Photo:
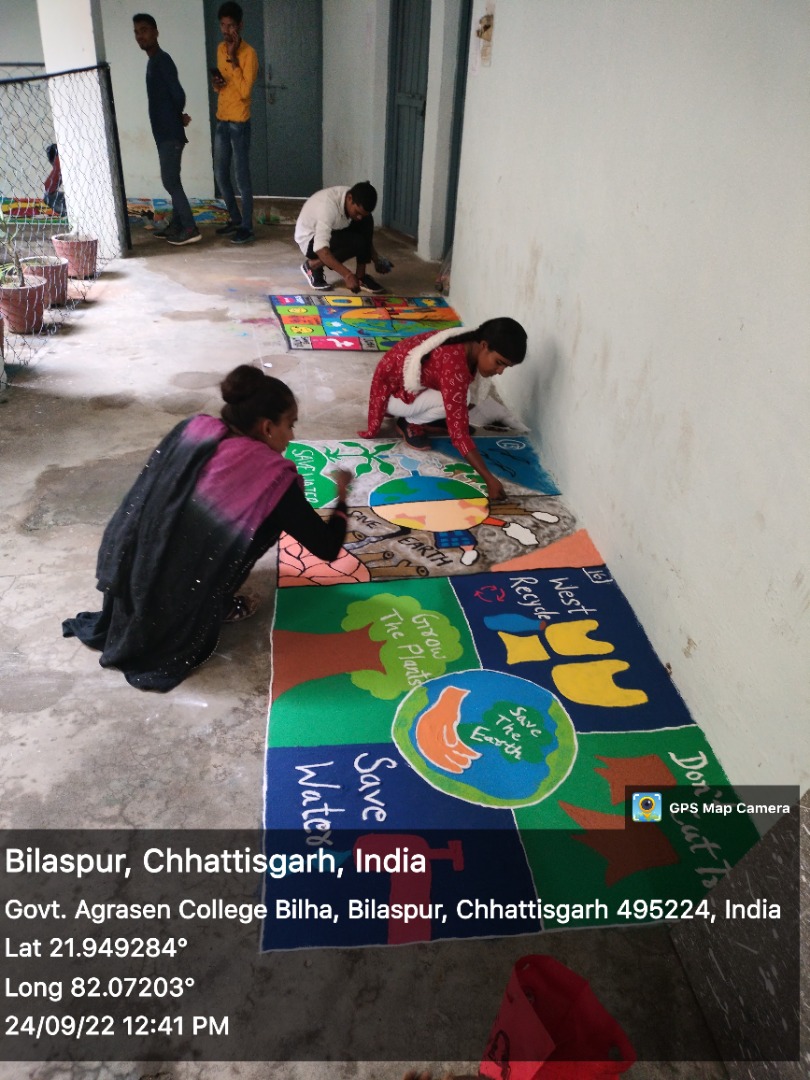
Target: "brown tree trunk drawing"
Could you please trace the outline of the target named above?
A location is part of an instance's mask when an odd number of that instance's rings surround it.
[[[323,634],[304,632],[277,630],[273,632],[273,664],[272,697],[274,701],[288,690],[303,682],[358,670],[374,670],[384,674],[386,670],[380,661],[380,651],[384,642],[371,641],[366,627],[345,632]]]

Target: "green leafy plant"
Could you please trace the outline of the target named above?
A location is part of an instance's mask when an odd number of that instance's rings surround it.
[[[15,244],[18,228],[12,217],[6,214],[0,202],[0,242],[2,246],[4,260],[10,256],[12,261],[0,264],[0,284],[4,287],[22,287],[24,283],[24,275]]]
[[[9,288],[23,287],[25,283],[24,275],[19,256],[15,253],[13,262],[0,265],[0,287]]]
[[[16,230],[10,223],[10,219],[3,209],[2,202],[0,202],[0,244],[2,245],[4,258],[9,254],[13,246],[13,241],[16,235]]]

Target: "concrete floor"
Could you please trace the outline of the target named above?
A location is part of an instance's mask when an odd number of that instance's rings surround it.
[[[269,633],[274,583],[272,553],[255,570],[252,585],[267,600],[257,618],[224,629],[216,655],[170,695],[145,694],[130,687],[119,673],[99,669],[96,654],[60,634],[61,619],[97,605],[93,568],[102,528],[149,452],[177,419],[198,411],[219,412],[219,379],[238,362],[254,363],[291,384],[300,404],[299,437],[353,436],[364,423],[373,354],[287,353],[265,297],[305,287],[290,226],[264,227],[254,245],[236,248],[204,226],[202,244],[175,249],[136,228],[132,255],[109,266],[74,315],[25,368],[12,369],[12,384],[0,406],[0,603],[3,739],[0,755],[0,826],[27,828],[254,828],[260,820],[266,714],[270,676]],[[385,1030],[419,1023],[413,986],[440,983],[446,987],[449,1024],[453,1000],[468,999],[468,1021],[482,1050],[513,961],[527,952],[551,953],[589,979],[603,1003],[619,1019],[643,1058],[627,1075],[640,1079],[727,1077],[723,1065],[701,1061],[671,1062],[687,1031],[692,1048],[712,1045],[665,929],[635,930],[591,930],[495,941],[408,947],[397,979],[385,979],[390,959],[384,950],[331,951],[314,958],[307,951],[258,959],[312,1025],[339,1000],[349,1007],[353,1020],[381,1028],[379,1058],[386,1057]],[[289,1053],[299,1063],[216,1063],[0,1064],[0,1080],[191,1080],[281,1078],[306,1080],[395,1080],[405,1071],[402,1063],[307,1063],[306,1035]],[[377,246],[397,264],[390,286],[407,294],[432,293],[438,266],[419,261],[405,241],[383,235]]]

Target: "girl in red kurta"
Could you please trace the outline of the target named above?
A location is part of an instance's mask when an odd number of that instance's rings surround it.
[[[408,445],[418,449],[427,449],[429,445],[423,426],[444,417],[452,443],[485,481],[490,501],[505,498],[502,484],[487,468],[470,434],[468,405],[484,395],[479,380],[490,378],[522,362],[525,356],[527,336],[522,326],[513,319],[504,317],[486,321],[473,331],[454,329],[425,333],[403,340],[386,353],[377,366],[371,384],[367,430],[359,432],[361,437],[369,438],[377,435],[385,415],[393,415]]]

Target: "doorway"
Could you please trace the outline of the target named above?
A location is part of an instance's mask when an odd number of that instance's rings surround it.
[[[385,178],[385,224],[409,237],[416,238],[418,231],[425,110],[427,91],[429,42],[430,38],[430,0],[393,0],[391,10],[391,25],[389,71],[389,97]]]
[[[303,198],[322,188],[322,0],[239,0],[244,16],[243,37],[257,50],[259,70],[251,101],[251,174],[255,196]],[[222,0],[204,0],[208,67],[215,66],[217,46],[221,40],[217,15]],[[212,133],[215,127],[216,95],[209,87]]]

